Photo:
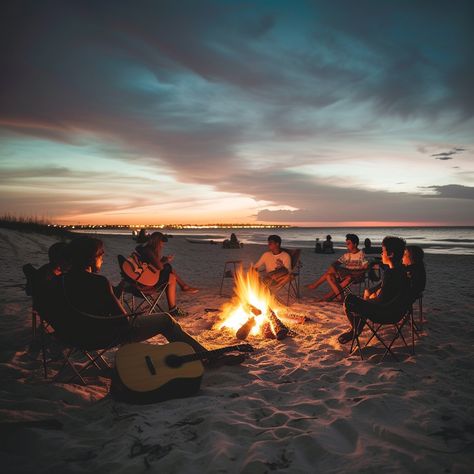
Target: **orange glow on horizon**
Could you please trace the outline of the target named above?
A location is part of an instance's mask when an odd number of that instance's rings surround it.
[[[220,226],[241,224],[250,225],[275,226],[308,227],[335,228],[339,227],[343,228],[352,227],[416,227],[459,226],[469,226],[474,223],[451,223],[435,221],[351,221],[328,222],[326,221],[310,222],[280,222],[254,221],[240,217],[241,218],[224,218],[220,216],[217,218],[201,219],[164,219],[161,221],[155,217],[128,219],[118,219],[110,216],[90,218],[82,217],[50,219],[52,223],[60,225],[105,225],[144,226],[161,225],[165,226],[170,225],[190,225],[203,226],[219,224]]]

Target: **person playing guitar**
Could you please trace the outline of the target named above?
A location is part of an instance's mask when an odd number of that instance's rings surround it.
[[[176,286],[179,285],[182,291],[196,294],[199,290],[188,285],[180,278],[172,268],[171,263],[174,259],[174,255],[170,255],[161,257],[164,243],[168,241],[168,238],[160,232],[155,232],[150,235],[148,240],[145,244],[137,246],[135,250],[140,260],[152,267],[150,271],[156,270],[159,274],[159,278],[157,284],[158,287],[168,283],[167,294],[166,292],[169,308],[169,312],[173,317],[182,316],[188,314],[176,305]]]

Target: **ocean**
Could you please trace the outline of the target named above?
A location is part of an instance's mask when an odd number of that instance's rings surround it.
[[[280,235],[283,241],[283,246],[306,248],[314,248],[316,237],[322,242],[327,234],[331,235],[335,249],[345,249],[345,234],[354,233],[359,236],[362,248],[365,237],[371,238],[372,246],[379,247],[383,238],[388,235],[401,237],[405,239],[408,244],[421,246],[428,253],[467,255],[474,255],[474,227],[346,227],[327,227],[323,228],[301,227],[294,227],[282,229],[212,229],[160,230],[172,235],[183,235],[195,239],[211,240],[220,242],[229,237],[231,232],[235,233],[240,241],[244,243],[265,244],[268,236],[273,233]],[[99,233],[108,234],[116,234],[131,235],[131,231],[127,230],[107,229],[101,229]]]

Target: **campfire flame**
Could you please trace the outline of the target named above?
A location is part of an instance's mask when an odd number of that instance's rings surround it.
[[[251,317],[255,317],[255,324],[250,332],[250,335],[257,335],[261,333],[264,323],[268,321],[269,307],[278,315],[278,305],[276,300],[270,291],[260,280],[258,273],[255,269],[251,268],[245,273],[240,267],[236,272],[234,295],[230,302],[224,304],[222,308],[222,319],[217,325],[217,329],[227,328],[233,331],[239,330]],[[261,312],[259,315],[255,309],[255,308]]]

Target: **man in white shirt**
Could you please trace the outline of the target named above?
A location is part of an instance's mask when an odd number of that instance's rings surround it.
[[[264,281],[271,284],[277,284],[284,280],[286,276],[291,270],[291,256],[286,252],[281,250],[281,238],[277,235],[270,235],[268,238],[268,245],[269,251],[265,252],[253,266],[258,271],[263,265],[265,268],[265,272]]]
[[[362,277],[368,266],[368,262],[363,251],[358,248],[359,240],[358,236],[354,234],[346,234],[346,243],[348,252],[344,254],[335,262],[327,270],[319,279],[306,286],[310,289],[317,289],[322,283],[327,282],[331,288],[331,291],[322,297],[319,301],[328,301],[334,299],[343,302],[343,289],[347,286],[355,279]]]

